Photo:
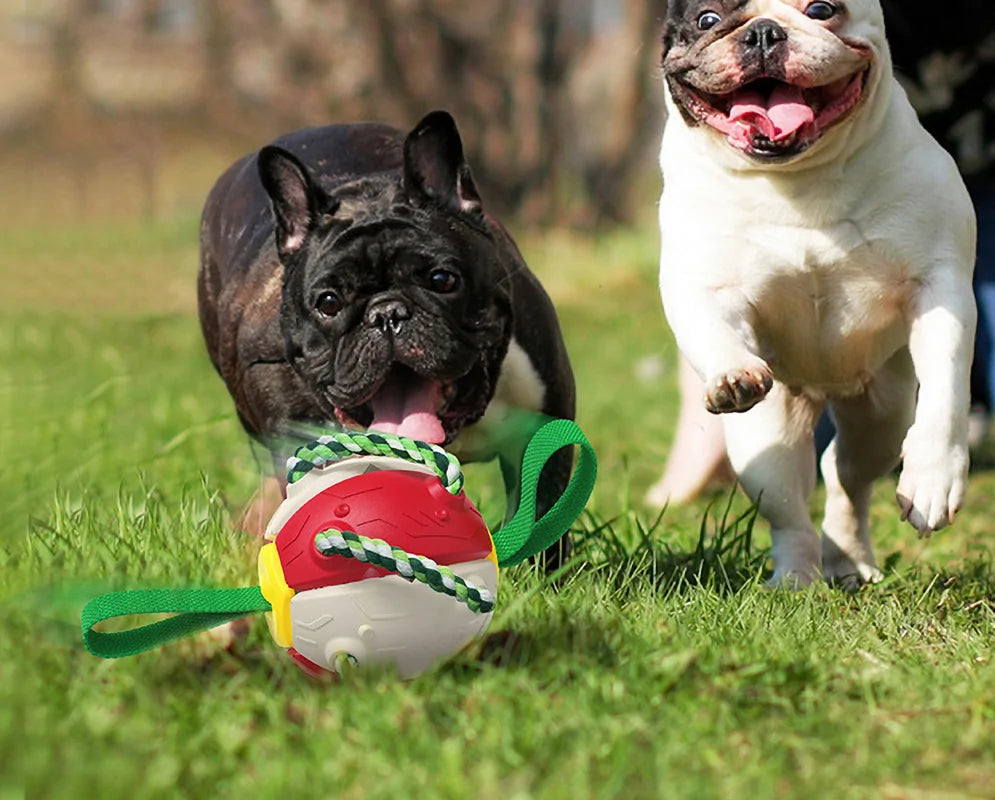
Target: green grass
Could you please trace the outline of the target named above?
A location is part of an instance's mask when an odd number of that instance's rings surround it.
[[[221,383],[206,360],[192,305],[196,223],[189,219],[153,228],[66,232],[44,237],[0,232],[0,249],[14,257],[0,320],[0,607],[0,798],[15,797],[459,797],[990,797],[995,783],[995,582],[990,517],[993,475],[978,471],[958,524],[929,542],[919,542],[894,512],[894,481],[881,482],[872,512],[880,556],[890,564],[886,581],[852,596],[820,587],[796,594],[763,590],[767,534],[742,497],[722,495],[657,516],[641,510],[638,500],[660,470],[675,419],[674,350],[655,296],[655,237],[649,229],[586,239],[562,235],[524,237],[522,246],[559,305],[580,388],[579,420],[599,452],[602,476],[575,535],[579,564],[555,588],[525,565],[503,573],[498,612],[483,643],[407,684],[380,670],[358,671],[334,686],[312,683],[292,666],[260,624],[230,651],[200,637],[129,659],[102,662],[82,650],[77,619],[83,602],[104,590],[137,586],[250,585],[255,582],[253,546],[230,531],[231,518],[258,483],[257,468]],[[490,521],[501,518],[497,472],[491,465],[468,468],[468,489]]]

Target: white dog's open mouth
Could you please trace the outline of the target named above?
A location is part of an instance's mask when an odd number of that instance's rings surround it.
[[[677,98],[691,115],[725,135],[732,146],[750,155],[772,157],[797,155],[815,142],[831,127],[845,118],[859,103],[863,95],[869,68],[823,86],[803,88],[770,78],[753,81],[725,94],[707,94],[679,81],[672,84],[679,88]]]

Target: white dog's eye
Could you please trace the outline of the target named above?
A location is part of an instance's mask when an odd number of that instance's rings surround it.
[[[697,17],[697,26],[699,30],[706,31],[710,29],[720,22],[721,18],[719,14],[713,11],[704,11]]]
[[[837,8],[832,4],[821,0],[817,0],[809,5],[805,12],[806,16],[818,21],[824,21],[829,19],[837,14]]]

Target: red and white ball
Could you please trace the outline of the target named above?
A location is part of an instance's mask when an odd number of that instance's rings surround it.
[[[497,596],[498,566],[493,542],[481,515],[463,492],[453,496],[429,468],[388,457],[372,456],[342,460],[311,471],[288,487],[288,495],[267,526],[267,543],[259,556],[260,585],[273,609],[267,616],[273,638],[313,675],[335,670],[345,661],[361,664],[393,664],[402,678],[411,678],[440,660],[459,651],[487,628],[492,613],[476,613],[454,598],[376,566],[340,555],[322,555],[314,545],[315,536],[330,529],[349,530],[449,566],[460,577]]]

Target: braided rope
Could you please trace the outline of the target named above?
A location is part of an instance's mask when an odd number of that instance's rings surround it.
[[[289,483],[294,483],[314,468],[321,467],[330,462],[358,455],[377,455],[397,457],[410,462],[425,464],[435,471],[443,485],[451,494],[458,495],[463,487],[464,480],[460,465],[456,458],[439,446],[391,434],[347,432],[343,431],[325,434],[297,449],[287,462],[287,478]]]
[[[330,529],[315,536],[315,548],[324,556],[343,555],[390,570],[410,580],[416,580],[427,585],[435,591],[448,595],[464,603],[475,613],[486,613],[494,609],[495,597],[488,589],[478,587],[457,575],[447,566],[438,564],[428,557],[411,554],[380,539],[372,539],[353,532]]]

